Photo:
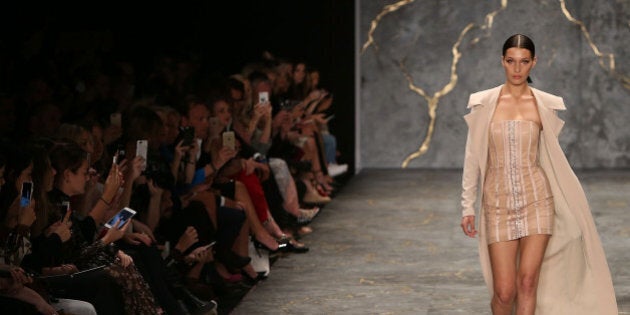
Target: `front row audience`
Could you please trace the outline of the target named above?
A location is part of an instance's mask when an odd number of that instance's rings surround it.
[[[268,276],[268,271],[255,270],[250,255],[250,246],[276,254],[309,252],[309,248],[299,238],[312,232],[308,224],[331,199],[335,183],[331,175],[343,173],[347,168],[336,163],[336,138],[328,132],[326,116],[332,103],[332,95],[318,88],[319,74],[315,69],[307,73],[304,62],[295,66],[280,61],[275,67],[250,67],[242,74],[231,76],[222,87],[196,91],[198,96],[182,95],[178,104],[160,102],[160,95],[146,95],[133,106],[119,106],[110,113],[122,118],[105,121],[88,114],[81,117],[74,113],[50,135],[34,134],[19,140],[2,139],[0,150],[0,311],[13,314],[200,314],[216,309],[222,295],[234,283],[252,285]],[[117,219],[107,222],[124,208],[131,208],[137,213],[129,220]]]

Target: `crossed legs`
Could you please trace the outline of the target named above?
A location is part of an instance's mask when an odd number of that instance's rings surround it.
[[[536,294],[541,266],[550,235],[531,235],[518,240],[494,243],[489,246],[490,259],[492,268],[494,293],[491,304],[493,315],[510,315],[516,303],[516,315],[533,315],[536,307]]]

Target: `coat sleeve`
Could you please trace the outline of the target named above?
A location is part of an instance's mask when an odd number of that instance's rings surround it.
[[[470,125],[468,125],[467,142],[466,140],[465,154],[462,179],[462,193],[461,197],[462,217],[475,215],[474,205],[477,197],[478,186],[480,171],[478,158],[473,147],[472,134],[472,129]],[[470,114],[465,116],[466,122],[469,123],[467,117],[476,111],[480,107],[475,93],[470,98],[468,106],[471,110]]]

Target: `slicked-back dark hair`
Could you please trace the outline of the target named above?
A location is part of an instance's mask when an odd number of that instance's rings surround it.
[[[530,38],[525,35],[521,34],[514,34],[507,39],[504,44],[502,50],[502,56],[504,56],[509,48],[521,48],[529,50],[533,59],[535,56],[535,46],[533,42]],[[531,79],[528,75],[527,82],[532,83]]]

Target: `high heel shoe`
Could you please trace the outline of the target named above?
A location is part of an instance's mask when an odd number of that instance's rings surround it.
[[[298,210],[300,214],[297,218],[297,223],[301,224],[305,224],[310,222],[316,217],[320,210],[318,207],[316,207],[312,209],[300,209]]]
[[[253,241],[254,247],[258,249],[263,249],[268,251],[271,253],[276,253],[280,251],[285,247],[288,246],[284,243],[279,243],[277,249],[272,249],[260,242],[254,238]]]
[[[258,272],[256,277],[254,278],[251,277],[247,272],[243,271],[241,273],[243,277],[243,281],[247,284],[250,285],[254,285],[259,282],[266,279],[268,277],[266,277],[264,272]]]
[[[308,187],[306,192],[307,193],[305,193],[302,201],[305,203],[314,204],[326,204],[330,202],[331,198],[329,197],[320,195],[314,188],[309,189]]]
[[[279,241],[286,245],[281,249],[280,250],[281,252],[286,253],[292,252],[293,253],[305,253],[309,251],[309,249],[306,245],[298,243],[293,237],[290,237],[286,235],[283,235]]]
[[[293,243],[289,242],[285,244],[287,246],[280,251],[284,252],[301,253],[305,253],[309,251],[310,250],[307,246],[302,244],[300,245],[294,245]]]

